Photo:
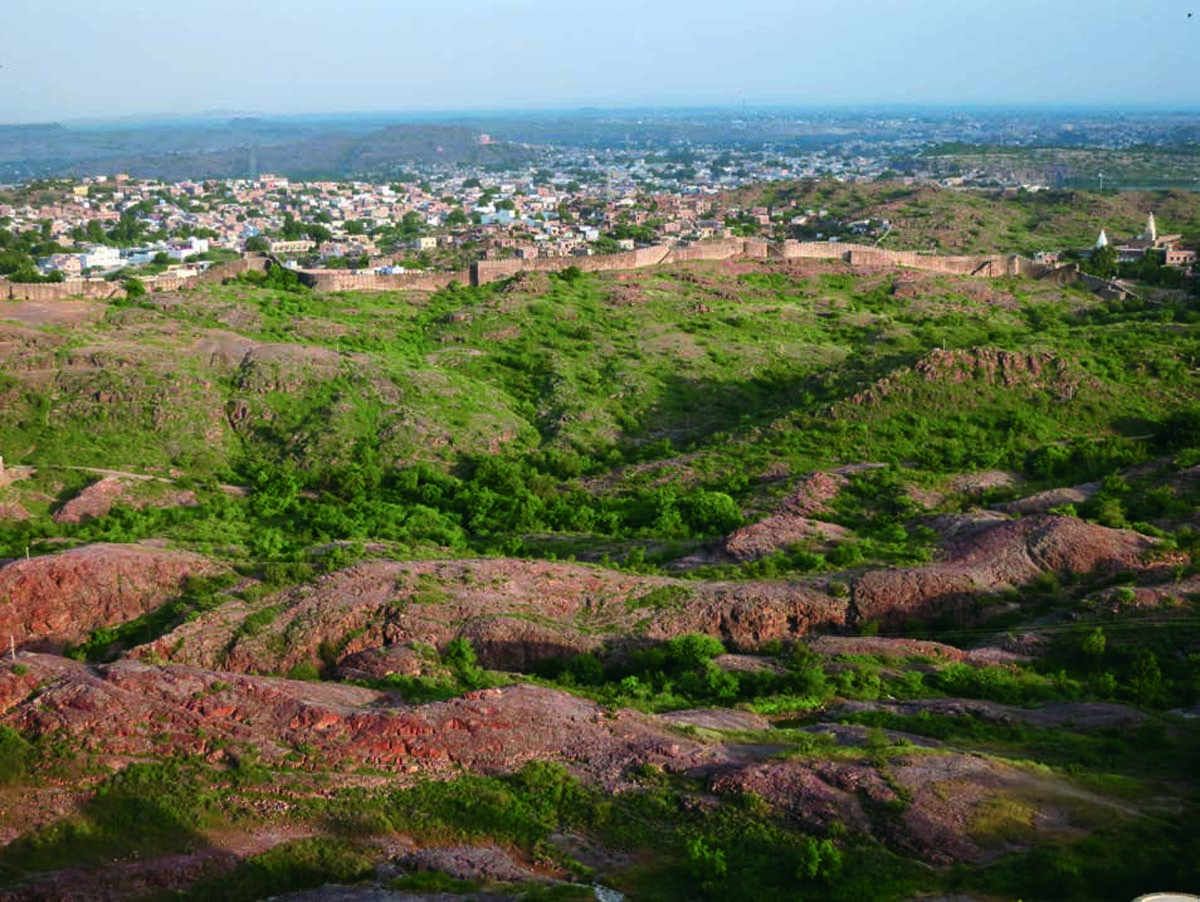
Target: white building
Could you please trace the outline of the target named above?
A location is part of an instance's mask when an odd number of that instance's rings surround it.
[[[174,260],[183,261],[192,256],[205,253],[209,250],[209,243],[207,239],[190,237],[185,243],[173,246],[167,252],[169,257]]]
[[[94,246],[78,256],[83,270],[96,268],[107,269],[121,266],[122,262],[119,249],[114,247],[106,246]]]

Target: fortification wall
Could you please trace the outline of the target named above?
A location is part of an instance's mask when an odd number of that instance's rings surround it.
[[[162,275],[142,280],[145,288],[150,292],[161,292],[172,291],[193,286],[198,283],[198,276],[185,277]]]
[[[1061,271],[1077,271],[1077,266],[1070,264],[1063,266],[1054,266],[1037,262],[1018,255],[1011,255],[1008,259],[1007,275],[1035,279],[1054,277]]]
[[[671,248],[665,262],[673,263],[700,260],[722,260],[741,255],[745,248],[745,239],[739,238],[727,238],[702,241],[687,246],[679,245]]]
[[[58,283],[13,283],[3,279],[0,283],[0,299],[17,300],[52,301],[75,297],[94,299],[104,299],[121,298],[125,296],[125,291],[121,283],[98,280],[69,280]]]
[[[1098,277],[1085,273],[1077,271],[1075,280],[1083,284],[1102,298],[1124,300],[1136,295],[1118,282]]]
[[[667,246],[656,245],[634,250],[635,264],[637,268],[660,265],[668,261],[672,252]]]
[[[357,273],[340,270],[321,270],[317,271],[300,271],[298,274],[302,281],[317,291],[328,292],[355,291],[392,291],[415,290],[436,291],[446,287],[448,283],[470,284],[470,276],[468,271],[452,273],[407,273],[388,275],[369,273]]]
[[[810,259],[814,258],[831,259],[845,259],[848,252],[845,245],[828,242],[805,242],[791,239],[773,244],[771,248],[771,255],[783,259]]]
[[[1090,289],[1109,297],[1128,297],[1129,291],[1118,284],[1079,273],[1076,266],[1052,267],[1020,256],[943,256],[836,242],[768,241],[760,239],[723,238],[676,246],[655,245],[609,255],[481,261],[461,272],[384,275],[336,270],[298,271],[302,282],[323,292],[366,291],[440,290],[450,283],[480,285],[501,280],[522,272],[556,272],[572,266],[588,272],[638,269],[662,264],[695,261],[718,261],[739,257],[786,259],[841,259],[855,266],[908,267],[931,272],[992,278],[1015,276],[1037,279],[1049,278],[1062,285],[1082,280]],[[106,299],[124,297],[122,284],[97,280],[72,280],[60,283],[24,284],[0,280],[0,299],[55,300],[70,297]],[[198,284],[213,284],[250,271],[265,270],[278,263],[268,256],[252,256],[212,266],[199,276],[185,278],[169,276],[148,277],[144,283],[149,291],[172,291]]]
[[[72,297],[82,297],[96,299],[112,299],[125,297],[126,293],[121,281],[109,282],[96,279],[77,279],[56,283],[39,283],[35,284],[13,283],[0,278],[0,299],[25,300],[59,300]],[[220,284],[223,280],[256,270],[262,271],[269,267],[270,261],[266,256],[251,256],[212,265],[208,270],[195,276],[183,277],[166,274],[142,278],[143,284],[148,292],[160,292],[184,289],[200,284]]]
[[[769,256],[771,242],[761,239],[746,239],[743,244],[742,255],[749,258],[764,259]]]
[[[219,284],[227,278],[233,278],[252,271],[266,271],[271,265],[270,257],[254,255],[231,261],[215,264],[195,278],[195,282],[201,284]]]
[[[572,266],[586,272],[596,272],[634,269],[662,264],[669,259],[670,253],[665,246],[655,245],[612,254],[574,257],[535,258],[528,260],[516,259],[479,261],[471,266],[471,284],[480,285],[508,278],[520,272],[557,272]]]

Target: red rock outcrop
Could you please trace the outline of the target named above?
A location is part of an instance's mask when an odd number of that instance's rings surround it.
[[[1131,531],[1109,529],[1069,517],[1041,515],[991,524],[950,539],[944,547],[944,560],[926,567],[870,571],[853,581],[851,588],[857,616],[897,626],[912,616],[930,616],[947,611],[968,614],[962,603],[970,602],[982,595],[1024,585],[1046,572],[1057,575],[1107,573],[1141,566],[1142,557],[1154,546],[1154,540]]]
[[[77,524],[107,515],[115,503],[121,502],[136,509],[155,507],[192,506],[196,504],[195,492],[189,490],[178,491],[169,489],[161,494],[149,495],[144,489],[153,490],[163,483],[152,485],[150,480],[136,480],[115,476],[107,476],[84,489],[54,513],[53,520],[57,523]]]
[[[131,660],[97,668],[45,655],[23,655],[26,672],[0,671],[0,704],[7,706],[0,718],[31,738],[51,733],[73,737],[81,751],[102,761],[157,755],[167,746],[175,753],[205,756],[216,762],[252,751],[275,767],[368,768],[398,773],[449,774],[463,768],[480,773],[509,773],[531,760],[559,760],[586,778],[608,786],[622,785],[626,769],[642,762],[677,768],[700,766],[717,753],[671,732],[649,717],[627,711],[611,713],[600,706],[559,691],[527,685],[477,691],[448,702],[409,706],[390,694],[339,684],[232,675],[182,666],[158,667]],[[304,761],[296,761],[297,749],[303,750]]]
[[[928,864],[946,865],[958,862],[982,862],[1070,834],[1056,825],[1066,825],[1081,805],[1104,807],[1105,803],[1051,777],[1033,774],[998,760],[939,749],[913,749],[905,755],[890,754],[885,769],[876,768],[866,757],[846,760],[807,759],[787,762],[754,763],[725,769],[712,780],[712,789],[720,794],[754,792],[812,831],[823,831],[836,823],[873,835],[888,846],[915,855]],[[990,806],[1012,799],[1037,798],[1037,811],[1029,821],[1022,821],[1019,804],[1012,813],[996,817],[1005,827],[999,834],[979,817]],[[905,739],[899,734],[889,734],[892,741]]]
[[[121,623],[155,609],[177,594],[187,576],[221,573],[225,569],[198,555],[139,545],[94,544],[55,554],[11,562],[0,568],[0,639],[11,635],[17,646],[34,643],[43,648],[55,648],[84,638],[92,629]]]
[[[844,623],[847,601],[832,599],[818,589],[797,583],[767,582],[694,583],[579,565],[515,560],[484,559],[455,561],[365,562],[263,600],[255,608],[235,600],[205,614],[137,652],[138,656],[247,673],[285,673],[300,663],[320,664],[334,648],[339,660],[374,648],[418,642],[440,647],[460,635],[473,639],[482,666],[522,669],[545,657],[567,657],[594,649],[606,639],[627,640],[633,634],[656,640],[693,631],[711,634],[748,648],[773,639],[792,639],[815,627],[836,628]],[[266,609],[273,613],[272,623],[254,633],[239,628],[249,614]]]

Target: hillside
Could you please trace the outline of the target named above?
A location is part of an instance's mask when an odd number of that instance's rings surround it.
[[[0,616],[14,646],[0,671],[0,898],[591,899],[728,899],[1128,899],[1157,888],[1199,891],[1195,708],[1200,693],[1199,338],[1196,300],[1162,291],[1123,303],[1048,283],[850,266],[837,260],[732,260],[598,274],[568,270],[434,292],[324,294],[237,282],[127,300],[0,303]],[[956,218],[979,199],[925,191],[867,202],[931,207]],[[1016,214],[1001,202],[983,228],[1011,230]]]
[[[843,221],[888,220],[893,227],[880,246],[893,249],[934,250],[943,254],[1019,253],[1031,256],[1040,251],[1064,251],[1091,248],[1101,228],[1113,239],[1137,236],[1143,230],[1148,212],[1154,212],[1163,233],[1182,234],[1186,247],[1200,246],[1200,193],[1183,190],[1109,193],[1064,189],[1029,192],[940,188],[933,185],[905,185],[892,182],[841,184],[830,181],[806,181],[754,186],[729,194],[729,202],[748,206],[791,207],[828,211],[829,217]]]

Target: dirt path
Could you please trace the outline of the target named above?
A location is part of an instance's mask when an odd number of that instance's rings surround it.
[[[91,473],[107,477],[112,477],[144,482],[155,481],[167,484],[175,484],[175,479],[147,474],[140,474],[127,471],[101,468],[67,465],[47,465],[44,469],[60,469]],[[246,497],[250,492],[249,487],[224,484],[218,484],[218,488],[227,494],[240,497]],[[22,470],[27,471],[25,476],[14,476],[13,478],[27,478],[37,472],[37,467],[25,467],[23,468],[10,468],[10,472]]]

